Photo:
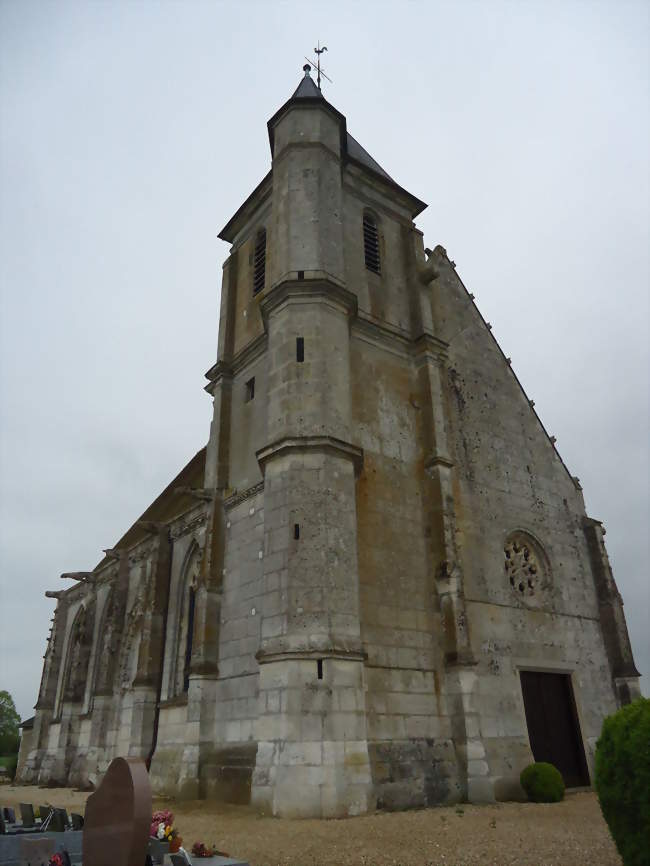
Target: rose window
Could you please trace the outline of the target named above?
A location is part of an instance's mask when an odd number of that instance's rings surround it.
[[[531,596],[535,594],[536,584],[541,572],[535,553],[527,543],[521,539],[514,539],[507,542],[504,548],[505,560],[505,573],[513,590],[521,596]]]

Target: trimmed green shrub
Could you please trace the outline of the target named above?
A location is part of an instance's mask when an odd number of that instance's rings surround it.
[[[563,779],[560,773],[554,765],[544,762],[536,762],[527,766],[520,774],[520,782],[530,801],[548,803],[561,801],[564,796],[565,787]]]
[[[625,866],[648,866],[650,862],[650,699],[640,698],[605,719],[600,737],[596,745],[595,762],[595,785],[602,812]]]

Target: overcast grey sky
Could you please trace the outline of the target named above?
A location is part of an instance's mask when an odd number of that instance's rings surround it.
[[[228,250],[215,236],[271,165],[265,122],[297,87],[304,59],[319,39],[328,46],[326,97],[347,117],[349,130],[398,182],[430,204],[417,221],[429,247],[442,242],[479,305],[569,467],[582,480],[589,514],[605,522],[610,556],[623,597],[638,667],[649,676],[648,567],[649,4],[645,2],[306,2],[0,2],[1,510],[0,687],[11,690],[23,718],[33,713],[52,604],[43,591],[61,587],[60,572],[90,569],[207,438],[211,407],[202,376],[215,360],[221,264]]]

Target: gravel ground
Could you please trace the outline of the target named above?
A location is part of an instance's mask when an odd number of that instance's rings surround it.
[[[568,794],[561,804],[504,803],[491,806],[473,806],[443,807],[399,813],[382,813],[342,820],[289,820],[264,817],[245,807],[231,806],[204,801],[185,802],[155,801],[155,806],[171,808],[176,817],[175,822],[188,849],[197,840],[215,844],[222,850],[249,861],[252,866],[394,866],[541,866],[622,866],[594,795],[590,792]],[[3,786],[0,790],[0,804],[10,806],[23,802],[46,803],[64,806],[70,811],[82,812],[88,794],[67,789]]]

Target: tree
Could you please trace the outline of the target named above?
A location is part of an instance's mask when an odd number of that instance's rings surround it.
[[[18,753],[19,743],[19,731],[20,717],[16,710],[14,702],[11,696],[7,691],[0,690],[0,755],[10,755]]]

